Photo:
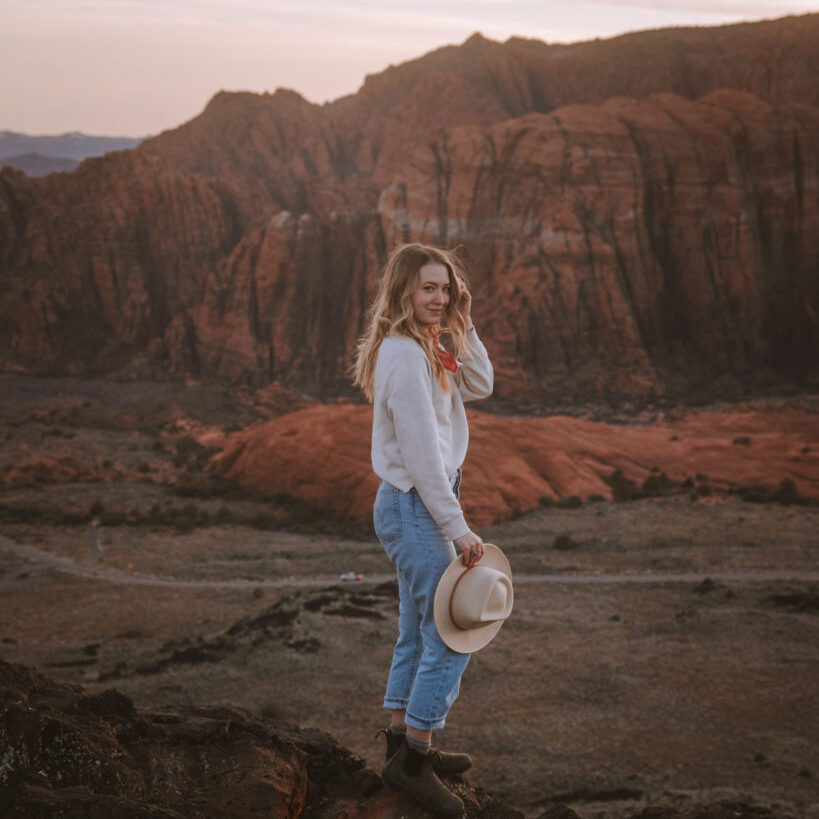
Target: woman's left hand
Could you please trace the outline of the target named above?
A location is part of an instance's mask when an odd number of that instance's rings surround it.
[[[463,318],[468,328],[471,324],[470,314],[471,312],[471,294],[468,289],[466,284],[463,279],[459,277],[458,279],[458,283],[460,294],[459,300],[457,305],[457,309]]]

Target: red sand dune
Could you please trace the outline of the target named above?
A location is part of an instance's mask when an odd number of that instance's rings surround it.
[[[819,499],[819,422],[815,414],[797,409],[708,411],[647,425],[616,425],[565,417],[535,418],[507,418],[469,410],[471,442],[466,463],[463,502],[468,518],[476,527],[537,507],[543,498],[557,499],[573,495],[585,498],[595,494],[612,497],[604,478],[620,467],[626,476],[641,484],[655,466],[676,481],[705,474],[712,488],[757,484],[776,486],[784,479],[792,479],[801,494]],[[377,481],[371,470],[369,457],[371,408],[351,405],[321,405],[295,412],[229,437],[222,452],[214,458],[214,467],[243,486],[268,493],[285,493],[361,522],[369,519]]]

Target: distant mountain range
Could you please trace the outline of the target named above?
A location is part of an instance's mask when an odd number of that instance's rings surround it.
[[[12,131],[0,131],[0,165],[13,167],[31,176],[42,176],[50,173],[74,170],[81,161],[89,157],[100,156],[112,151],[132,149],[139,145],[145,138],[92,136],[78,132],[70,132],[59,135],[47,136],[34,136]]]

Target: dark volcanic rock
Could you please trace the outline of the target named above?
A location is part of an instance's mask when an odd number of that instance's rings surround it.
[[[343,816],[353,819],[419,819],[429,815],[405,795],[384,787],[378,775],[326,733],[279,725],[238,710],[221,707],[144,711],[136,709],[128,698],[112,689],[90,696],[79,687],[55,683],[30,668],[0,662],[0,815],[5,819],[142,819],[149,816],[164,819],[235,819],[263,815],[291,819],[326,819]],[[739,802],[723,802],[684,807],[654,806],[642,810],[634,819],[786,819],[784,814]],[[465,800],[465,819],[522,819],[522,814],[504,805],[484,790],[454,776],[447,785]],[[542,814],[540,819],[581,819],[565,804],[556,803]],[[624,788],[622,793],[573,795],[578,799],[632,799],[636,793]]]
[[[148,662],[131,666],[121,662],[112,670],[101,672],[99,680],[107,681],[131,674],[146,675],[157,674],[174,665],[195,665],[203,663],[217,663],[238,652],[252,650],[264,643],[280,643],[299,653],[315,653],[321,648],[321,641],[314,636],[311,627],[302,622],[305,614],[350,618],[354,620],[382,620],[395,609],[398,592],[396,583],[388,582],[363,590],[338,586],[314,591],[300,591],[279,600],[252,617],[242,618],[220,634],[194,642],[184,639],[167,643],[160,649],[159,656]]]
[[[282,817],[298,815],[307,795],[306,761],[311,751],[319,753],[321,744],[335,754],[331,738],[271,729],[245,714],[225,709],[192,709],[186,712],[138,713],[127,698],[113,691],[87,697],[80,688],[56,684],[25,667],[0,664],[3,695],[0,730],[4,752],[0,781],[4,804],[12,807],[2,815],[12,817],[69,816],[250,816],[264,809]],[[362,766],[347,753],[338,750],[350,773]]]
[[[9,819],[35,819],[60,816],[66,819],[168,817],[239,818],[259,815],[321,819],[343,815],[351,817],[420,817],[426,814],[401,795],[385,789],[378,776],[325,733],[277,725],[228,708],[194,708],[157,712],[137,711],[128,698],[112,690],[89,696],[79,687],[57,684],[32,669],[0,662],[0,815]],[[521,818],[482,790],[457,779],[450,784],[467,801],[466,817]]]

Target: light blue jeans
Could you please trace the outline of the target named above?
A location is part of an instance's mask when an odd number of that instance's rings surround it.
[[[457,554],[454,545],[436,524],[415,491],[404,492],[382,480],[377,493],[374,508],[375,532],[396,569],[399,589],[399,634],[395,647],[384,700],[384,708],[406,710],[405,723],[420,730],[435,730],[444,726],[447,713],[458,695],[461,677],[470,656],[452,651],[440,638],[434,620],[433,609],[435,592],[440,577]],[[460,470],[453,482],[454,492],[459,495]]]

